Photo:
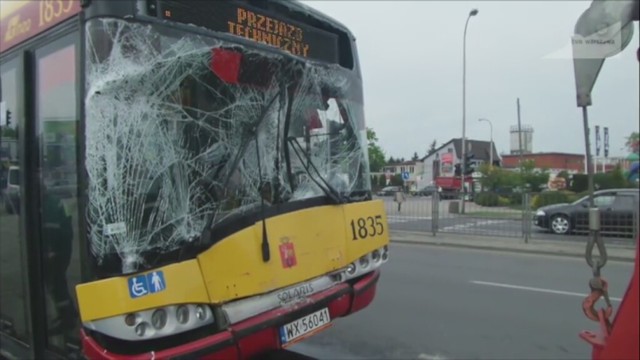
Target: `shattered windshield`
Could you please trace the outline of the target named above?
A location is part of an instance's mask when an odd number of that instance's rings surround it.
[[[90,248],[99,265],[108,257],[120,259],[123,274],[153,266],[146,254],[170,252],[198,240],[205,229],[215,229],[218,224],[275,205],[322,197],[335,204],[368,198],[370,190],[360,82],[351,72],[337,66],[313,65],[287,56],[258,51],[231,43],[156,26],[111,19],[89,20],[86,41],[86,167],[88,178],[88,217]]]

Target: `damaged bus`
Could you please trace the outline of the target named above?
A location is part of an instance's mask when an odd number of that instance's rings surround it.
[[[388,227],[382,201],[372,200],[363,105],[362,81],[354,37],[346,27],[301,3],[289,1],[105,0],[27,0],[2,2],[0,52],[3,139],[17,144],[19,182],[12,212],[0,206],[0,355],[10,358],[84,357],[94,359],[247,358],[286,347],[329,327],[333,321],[367,307],[375,296],[380,268],[388,259]]]

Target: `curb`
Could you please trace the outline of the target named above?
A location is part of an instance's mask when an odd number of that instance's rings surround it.
[[[488,251],[495,251],[511,253],[523,253],[527,254],[550,255],[562,257],[584,258],[584,253],[575,253],[559,251],[554,251],[531,249],[527,249],[505,248],[481,245],[461,244],[438,242],[440,243],[432,242],[406,240],[390,240],[391,243],[410,244],[417,245],[456,248],[465,248]],[[608,260],[612,261],[627,262],[631,263],[635,262],[635,258],[622,257],[613,255],[609,255]]]

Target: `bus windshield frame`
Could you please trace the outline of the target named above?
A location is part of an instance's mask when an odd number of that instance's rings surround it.
[[[308,60],[280,51],[266,51],[218,36],[203,34],[166,23],[94,17],[86,22],[85,85],[85,166],[87,174],[87,237],[98,277],[137,272],[193,256],[230,234],[268,217],[321,204],[335,204],[371,199],[371,189],[360,79],[354,71],[337,65]]]

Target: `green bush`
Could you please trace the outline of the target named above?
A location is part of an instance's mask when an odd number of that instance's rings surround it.
[[[518,192],[514,192],[516,193],[503,194],[499,196],[506,198],[508,201],[510,206],[511,205],[522,205],[523,201],[523,194]]]
[[[588,190],[588,178],[586,174],[573,174],[570,186],[570,190],[577,193],[583,192]]]
[[[507,206],[511,205],[511,202],[509,198],[507,197],[499,196],[498,199],[498,205],[501,206]]]
[[[499,206],[499,197],[496,193],[490,192],[481,192],[475,195],[474,196],[474,202],[479,205],[481,206],[485,206],[490,207]]]
[[[576,194],[572,192],[566,191],[550,191],[546,192],[543,192],[534,196],[532,200],[532,208],[537,209],[544,206],[562,203],[569,203],[574,201],[578,198]]]

